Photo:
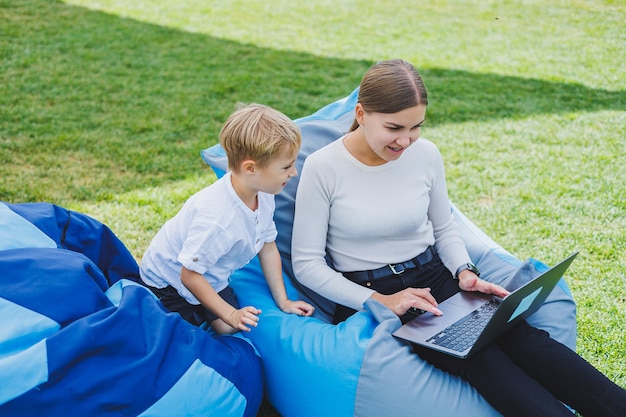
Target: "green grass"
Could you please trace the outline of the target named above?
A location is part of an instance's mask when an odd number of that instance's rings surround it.
[[[153,235],[191,193],[215,179],[199,158],[199,151],[216,143],[220,126],[238,102],[260,102],[276,107],[292,118],[303,116],[349,93],[370,65],[380,59],[402,57],[414,63],[424,75],[431,102],[423,135],[436,142],[444,155],[451,200],[489,235],[518,258],[534,257],[551,264],[577,249],[582,253],[566,277],[578,303],[579,353],[622,386],[626,387],[626,123],[625,8],[624,2],[592,0],[506,2],[371,0],[300,2],[288,1],[128,0],[108,1],[0,0],[0,201],[48,201],[88,213],[110,225],[138,258]]]

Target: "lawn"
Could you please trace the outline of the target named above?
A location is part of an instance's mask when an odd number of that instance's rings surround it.
[[[422,73],[431,98],[423,134],[438,144],[444,157],[451,200],[497,242],[519,258],[533,257],[552,264],[577,249],[581,254],[566,277],[578,304],[579,354],[626,388],[626,105],[626,5],[620,1],[601,0],[477,2],[457,0],[422,2],[406,0],[297,1],[145,0],[0,0],[0,200],[12,202],[47,201],[88,213],[109,225],[139,259],[159,226],[175,212],[190,194],[216,179],[199,157],[200,150],[216,143],[220,126],[238,102],[259,102],[274,106],[293,118],[304,116],[325,104],[347,95],[358,83],[365,70],[377,60],[398,57],[410,60]]]

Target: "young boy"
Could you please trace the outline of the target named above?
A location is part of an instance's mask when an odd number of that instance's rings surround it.
[[[296,125],[282,113],[263,105],[252,104],[236,110],[225,123],[220,133],[220,143],[227,155],[229,171],[219,180],[190,197],[179,212],[162,227],[152,241],[141,262],[140,273],[142,280],[159,298],[168,310],[177,312],[186,320],[195,325],[206,322],[219,334],[229,334],[240,330],[247,331],[258,322],[261,311],[252,306],[240,308],[236,297],[229,283],[231,274],[248,263],[257,253],[264,274],[276,304],[285,312],[306,316],[312,315],[314,307],[302,301],[292,301],[287,298],[283,280],[281,259],[275,242],[277,231],[273,220],[274,208],[274,195],[280,193],[288,181],[298,174],[294,164],[301,144],[301,135]]]

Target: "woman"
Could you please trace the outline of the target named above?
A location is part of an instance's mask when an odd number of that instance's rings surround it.
[[[363,303],[370,298],[382,303],[405,321],[418,309],[440,315],[437,303],[462,290],[477,291],[504,297],[509,293],[503,288],[479,278],[479,272],[471,262],[451,214],[441,154],[433,143],[419,137],[428,104],[426,90],[419,74],[411,64],[400,59],[376,63],[363,77],[355,110],[355,120],[348,134],[309,156],[304,164],[298,189],[292,240],[292,262],[296,277],[301,283],[338,304],[334,322],[339,322],[363,307]],[[498,410],[506,416],[572,416],[564,402],[584,415],[626,416],[626,391],[612,382],[568,348],[550,338],[547,333],[523,322],[495,342],[468,359],[460,359],[416,346],[413,351],[435,366],[465,378]]]

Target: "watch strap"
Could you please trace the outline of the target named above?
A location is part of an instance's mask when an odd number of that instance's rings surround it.
[[[476,266],[472,263],[468,263],[464,264],[459,267],[454,275],[454,279],[459,279],[459,275],[462,271],[467,270],[469,270],[473,272],[478,276],[480,276],[480,272]]]

